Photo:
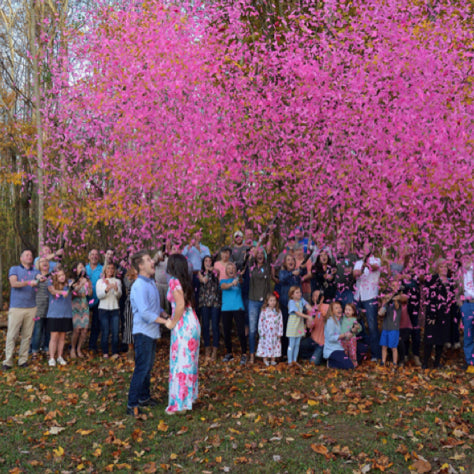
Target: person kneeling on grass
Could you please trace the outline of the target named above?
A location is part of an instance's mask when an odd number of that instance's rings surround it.
[[[394,278],[390,283],[391,293],[384,298],[382,302],[382,306],[377,314],[384,317],[383,321],[382,332],[380,340],[380,345],[382,349],[382,357],[381,366],[386,364],[388,348],[392,349],[392,358],[395,369],[398,365],[398,355],[399,333],[401,314],[402,309],[401,304],[407,301],[408,297],[400,292],[400,281],[398,278]]]
[[[341,340],[343,340],[350,336],[350,333],[344,333],[341,331],[342,305],[338,302],[332,302],[329,307],[324,333],[324,346],[323,355],[327,360],[327,364],[329,368],[353,369],[354,365],[351,360],[346,354],[341,344]]]

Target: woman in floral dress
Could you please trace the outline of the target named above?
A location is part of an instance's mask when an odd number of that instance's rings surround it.
[[[169,396],[169,403],[165,413],[172,414],[191,409],[198,396],[198,366],[200,335],[200,324],[193,307],[194,292],[188,270],[187,258],[179,254],[169,256],[167,267],[167,273],[171,276],[167,298],[172,304],[172,316],[168,319],[161,321],[171,330],[170,351]]]

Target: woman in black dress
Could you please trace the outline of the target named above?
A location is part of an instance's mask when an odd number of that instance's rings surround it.
[[[448,277],[448,265],[447,261],[443,259],[439,259],[436,263],[435,268],[435,274],[425,282],[424,292],[425,300],[425,319],[423,368],[427,368],[432,354],[433,347],[435,347],[435,357],[434,368],[439,368],[444,344],[450,341],[450,337],[456,312],[455,282]]]

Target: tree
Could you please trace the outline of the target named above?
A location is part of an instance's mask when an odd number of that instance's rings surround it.
[[[472,214],[469,210],[472,194],[472,31],[466,27],[466,18],[472,18],[467,0],[452,5],[440,1],[435,8],[406,0],[394,2],[333,2],[321,8],[313,2],[293,3],[283,12],[276,9],[263,29],[261,12],[250,2],[229,2],[184,8],[158,1],[142,2],[118,9],[104,3],[91,18],[83,32],[70,36],[67,54],[59,55],[64,67],[53,73],[58,106],[48,108],[48,155],[49,207],[46,215],[52,226],[66,225],[70,241],[86,243],[92,231],[123,246],[148,244],[169,233],[189,232],[193,226],[216,221],[226,234],[236,220],[247,219],[253,226],[263,225],[278,213],[282,228],[302,222],[309,227],[319,224],[318,238],[326,242],[340,234],[359,241],[369,235],[381,245],[398,247],[409,244],[426,259],[431,257],[437,245],[442,251],[472,247]],[[67,200],[57,184],[63,162],[72,176],[67,182]]]
[[[48,1],[25,0],[19,3],[3,0],[0,18],[0,67],[2,71],[1,98],[3,130],[1,159],[4,176],[4,190],[7,194],[12,188],[14,195],[13,207],[15,228],[23,246],[33,248],[38,240],[40,246],[44,240],[43,203],[43,142],[44,136],[41,113],[41,98],[49,89],[49,65],[69,12],[68,0]]]

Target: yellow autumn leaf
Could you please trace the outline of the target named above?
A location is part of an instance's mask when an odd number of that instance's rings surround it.
[[[162,420],[161,419],[157,427],[158,431],[166,432],[168,429],[168,425]]]
[[[57,449],[53,449],[54,458],[55,457],[59,457],[57,458],[64,456],[64,450],[60,445]]]
[[[79,429],[75,432],[83,436],[85,436],[90,434],[95,431],[92,429],[87,430],[83,429]]]

